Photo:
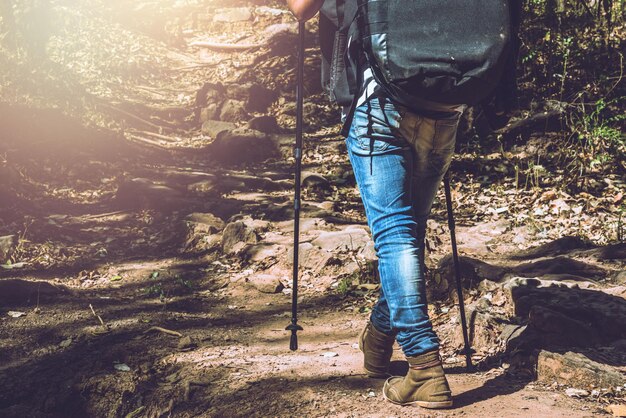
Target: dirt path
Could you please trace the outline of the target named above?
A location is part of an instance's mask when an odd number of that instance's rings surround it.
[[[361,369],[362,356],[356,343],[357,334],[367,321],[367,314],[358,313],[358,300],[327,294],[303,298],[300,323],[305,328],[300,334],[298,352],[288,351],[289,294],[262,294],[244,283],[233,283],[221,288],[210,280],[197,282],[198,288],[183,295],[167,298],[166,303],[138,294],[137,288],[151,284],[150,274],[183,265],[180,260],[161,260],[155,263],[140,262],[116,267],[116,271],[131,271],[133,276],[124,274],[123,284],[116,288],[103,287],[96,293],[62,297],[19,318],[4,317],[0,324],[3,335],[12,335],[11,340],[4,340],[3,351],[11,361],[2,365],[0,385],[3,389],[0,404],[3,416],[125,416],[133,411],[142,412],[136,416],[260,416],[399,417],[405,416],[590,417],[602,412],[598,406],[573,399],[523,378],[508,376],[501,367],[467,374],[461,364],[446,366],[455,396],[455,406],[452,410],[435,412],[392,405],[382,400],[381,389],[383,381],[366,378]],[[406,366],[396,346],[392,370],[402,375]],[[151,329],[156,326],[180,333],[182,338]],[[90,304],[107,326],[102,328],[90,308]]]
[[[442,192],[429,220],[427,246],[429,312],[442,342],[442,354],[455,397],[455,408],[437,412],[393,406],[381,398],[382,381],[365,377],[356,341],[377,296],[376,257],[338,125],[338,114],[320,91],[314,22],[308,27],[306,122],[302,212],[299,351],[287,350],[291,294],[295,25],[282,2],[207,0],[202,1],[144,0],[130,6],[125,2],[51,0],[35,17],[54,23],[37,37],[37,45],[0,49],[2,101],[0,111],[0,417],[405,417],[573,417],[609,416],[606,406],[624,405],[626,365],[626,244],[618,242],[623,230],[619,206],[626,187],[617,174],[605,175],[602,192],[569,195],[551,176],[530,167],[546,155],[550,142],[537,133],[521,144],[462,142],[452,168],[453,199],[456,209],[465,298],[477,371],[469,373],[463,368],[462,344]],[[28,39],[34,27],[15,15],[16,42]],[[397,347],[392,370],[401,375],[407,368]]]

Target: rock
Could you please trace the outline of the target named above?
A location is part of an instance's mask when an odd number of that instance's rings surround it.
[[[252,19],[252,14],[250,9],[246,7],[240,7],[236,8],[218,9],[216,14],[214,15],[213,20],[215,22],[229,23],[238,22],[248,21]]]
[[[589,391],[581,389],[573,388],[569,388],[565,390],[565,394],[570,397],[574,397],[579,398],[586,397],[590,395]]]
[[[255,130],[265,133],[271,134],[280,132],[280,128],[275,117],[273,116],[264,115],[264,116],[255,117],[248,121],[247,128]]]
[[[561,315],[551,314],[552,319],[559,322],[563,331],[567,329],[572,340],[582,344],[591,345],[597,342],[609,343],[626,337],[626,329],[623,325],[626,321],[626,302],[623,298],[610,295],[600,291],[587,289],[579,289],[576,285],[550,282],[534,279],[516,278],[509,279],[502,287],[508,294],[509,301],[507,305],[514,310],[515,315],[525,319],[529,317],[532,309],[536,314],[541,312],[533,307],[548,309]],[[549,321],[544,320],[539,316],[535,316],[535,323],[534,328],[540,330],[550,327]],[[575,335],[577,326],[582,326],[581,333],[585,335],[583,330],[592,330],[587,340]],[[546,337],[547,342],[557,342],[553,337]]]
[[[217,138],[220,133],[232,130],[236,128],[236,126],[234,123],[217,120],[210,119],[205,121],[202,126],[202,134],[206,135],[214,139]]]
[[[184,249],[186,251],[192,250],[197,251],[205,251],[219,247],[221,243],[221,236],[217,234],[224,229],[225,224],[221,219],[210,213],[192,213],[185,218],[186,235]]]
[[[182,204],[182,194],[177,190],[165,185],[155,183],[149,179],[143,178],[135,178],[128,180],[124,180],[119,186],[115,196],[116,203],[124,208],[130,208],[141,209],[150,208],[165,211],[177,209]]]
[[[624,404],[611,404],[606,407],[607,412],[611,413],[614,417],[626,417],[626,405]]]
[[[621,260],[626,259],[626,243],[620,243],[608,245],[603,247],[598,250],[598,258],[601,260]]]
[[[305,171],[301,173],[301,183],[303,187],[311,189],[320,190],[330,190],[330,182],[324,177],[316,173]]]
[[[353,228],[340,231],[335,231],[323,232],[315,239],[311,243],[312,245],[317,246],[329,252],[349,250],[350,251],[358,252],[369,243],[371,239],[367,230],[360,228]]]
[[[591,388],[595,387],[606,388],[621,386],[626,382],[626,378],[617,370],[611,367],[591,360],[582,354],[579,353],[569,352],[562,354],[542,350],[539,354],[537,362],[537,377],[540,382],[551,384],[555,382],[581,388]]]
[[[549,274],[567,274],[580,276],[586,278],[604,278],[608,275],[604,269],[576,260],[566,257],[560,257],[541,260],[534,262],[526,263],[515,267],[512,271],[516,274],[528,277],[538,277]]]
[[[224,229],[222,235],[222,249],[225,254],[235,253],[242,249],[247,244],[256,244],[259,240],[256,232],[242,221],[236,221],[228,224]]]
[[[15,248],[16,240],[16,235],[9,235],[0,237],[0,264],[6,263],[10,258]]]
[[[359,253],[359,256],[365,260],[367,262],[376,262],[378,259],[376,252],[374,243],[373,241],[369,241],[363,248]]]
[[[528,318],[528,326],[532,328],[537,334],[541,335],[541,347],[582,347],[595,345],[601,341],[601,337],[597,329],[590,324],[555,311],[540,305],[534,305],[530,310]]]
[[[258,14],[265,14],[273,16],[280,16],[288,13],[288,11],[283,9],[273,8],[266,6],[262,6],[255,8],[255,13]]]
[[[497,345],[497,341],[501,333],[501,321],[494,316],[486,312],[481,312],[475,309],[471,309],[466,312],[469,338],[471,347],[477,351],[485,353],[491,348]],[[457,326],[455,330],[452,344],[458,348],[464,348],[464,339],[461,326]]]
[[[427,276],[427,297],[431,300],[443,300],[456,297],[456,279],[452,255],[447,255],[440,260],[438,267],[431,274]],[[459,256],[461,281],[465,288],[474,288],[486,280],[493,282],[497,282],[501,280],[506,273],[506,269],[498,266],[489,264],[474,258]]]
[[[45,281],[30,281],[19,279],[0,279],[0,307],[17,306],[37,303],[37,300],[42,301],[61,296],[65,294],[70,294],[70,290],[62,286],[58,286]]]
[[[509,257],[513,259],[534,259],[544,257],[560,255],[577,249],[585,249],[593,247],[593,244],[579,237],[567,236],[568,237],[563,237],[553,241],[518,253]]]
[[[219,120],[220,111],[221,107],[220,108],[221,104],[211,103],[201,109],[200,110],[199,117],[199,121],[203,124],[209,120]]]
[[[184,351],[186,351],[195,348],[197,345],[190,336],[185,336],[181,338],[180,338],[177,346],[179,350]]]
[[[245,120],[248,118],[248,114],[245,109],[245,105],[243,101],[235,100],[231,99],[227,99],[223,104],[221,108],[219,118],[221,121],[234,122]]]
[[[299,246],[299,268],[312,270],[317,273],[321,271],[329,262],[333,258],[333,254],[310,243],[301,243]],[[286,258],[289,261],[293,260],[293,247],[290,247]]]
[[[225,98],[225,93],[226,89],[222,84],[218,83],[205,83],[202,88],[197,91],[196,97],[195,106],[199,108],[203,108],[208,106],[212,104],[217,105],[221,104]]]
[[[265,112],[274,102],[278,97],[277,90],[273,90],[269,89],[264,86],[258,84],[254,84],[249,87],[249,94],[246,101],[246,109],[251,112]]]
[[[264,86],[259,84],[253,84],[249,83],[245,84],[232,84],[227,87],[227,97],[243,102],[246,110],[252,112],[257,112],[261,113],[266,111],[278,97],[276,90],[271,90]]]
[[[225,222],[221,219],[214,215],[210,213],[203,213],[195,212],[190,214],[186,217],[186,221],[193,224],[197,225],[199,231],[206,233],[211,234],[222,231],[225,226]]]
[[[229,164],[260,162],[264,161],[270,158],[279,156],[278,150],[271,138],[261,132],[243,128],[239,128],[232,130],[220,133],[217,138],[209,147],[209,151],[216,160]]]
[[[192,192],[194,194],[204,196],[218,193],[222,190],[223,184],[219,180],[215,179],[207,179],[209,180],[204,180],[190,184],[187,187],[188,191]]]
[[[276,277],[272,275],[264,274],[257,274],[259,275],[254,275],[248,278],[250,285],[259,291],[263,293],[267,293],[271,294],[280,293],[284,288],[283,283]]]
[[[505,343],[507,352],[510,352],[518,348],[530,339],[526,336],[530,333],[527,330],[527,325],[506,324],[500,334],[499,339],[501,342]]]

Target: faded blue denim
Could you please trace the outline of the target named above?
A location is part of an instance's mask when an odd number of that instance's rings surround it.
[[[427,218],[442,178],[449,166],[454,150],[456,133],[460,112],[447,119],[433,119],[418,115],[383,98],[374,96],[356,109],[346,144],[378,255],[381,284],[380,297],[372,312],[371,321],[378,330],[388,334],[395,334],[398,342],[406,356],[415,356],[439,348],[439,342],[428,316],[424,277],[420,260],[424,245]]]

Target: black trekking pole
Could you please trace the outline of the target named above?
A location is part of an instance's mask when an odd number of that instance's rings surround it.
[[[304,21],[300,21],[298,27],[298,46],[297,69],[296,108],[296,142],[294,150],[295,162],[295,186],[294,209],[294,238],[293,261],[292,309],[291,323],[285,329],[291,331],[290,344],[290,350],[294,351],[298,349],[297,331],[304,329],[297,324],[298,277],[299,233],[300,200],[301,190],[301,176],[303,121],[304,67],[304,56],[305,48],[304,44],[305,26]]]
[[[448,217],[448,223],[450,232],[455,275],[461,322],[464,342],[464,347],[463,352],[466,358],[466,367],[469,372],[472,368],[472,362],[471,355],[473,351],[470,345],[466,320],[462,285],[460,271],[460,264],[458,255],[455,231],[455,223],[453,215],[453,211],[450,187],[450,173],[448,169],[444,177],[444,185]]]

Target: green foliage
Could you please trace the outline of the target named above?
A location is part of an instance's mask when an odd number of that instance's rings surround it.
[[[622,51],[626,50],[626,12],[624,2],[611,1],[597,2],[566,2],[562,0],[531,0],[525,3],[523,22],[521,30],[522,46],[520,53],[522,90],[532,111],[551,110],[557,108],[564,111],[564,130],[558,143],[549,157],[561,167],[565,167],[565,183],[577,189],[585,182],[585,177],[593,173],[602,174],[626,172],[626,148],[625,141],[626,117],[624,113],[626,93],[626,84],[624,80],[624,55]],[[516,176],[526,175],[526,186],[537,186],[540,180],[539,173],[535,171],[536,164],[528,163],[527,167],[516,167]]]
[[[614,162],[626,161],[626,135],[621,131],[620,126],[626,119],[626,114],[614,114],[609,107],[623,101],[624,97],[608,101],[601,99],[590,105],[582,103],[576,107],[575,111],[570,114],[570,127],[571,133],[569,142],[572,146],[570,152],[575,162],[574,169],[582,174],[590,172],[599,172],[614,169]]]

